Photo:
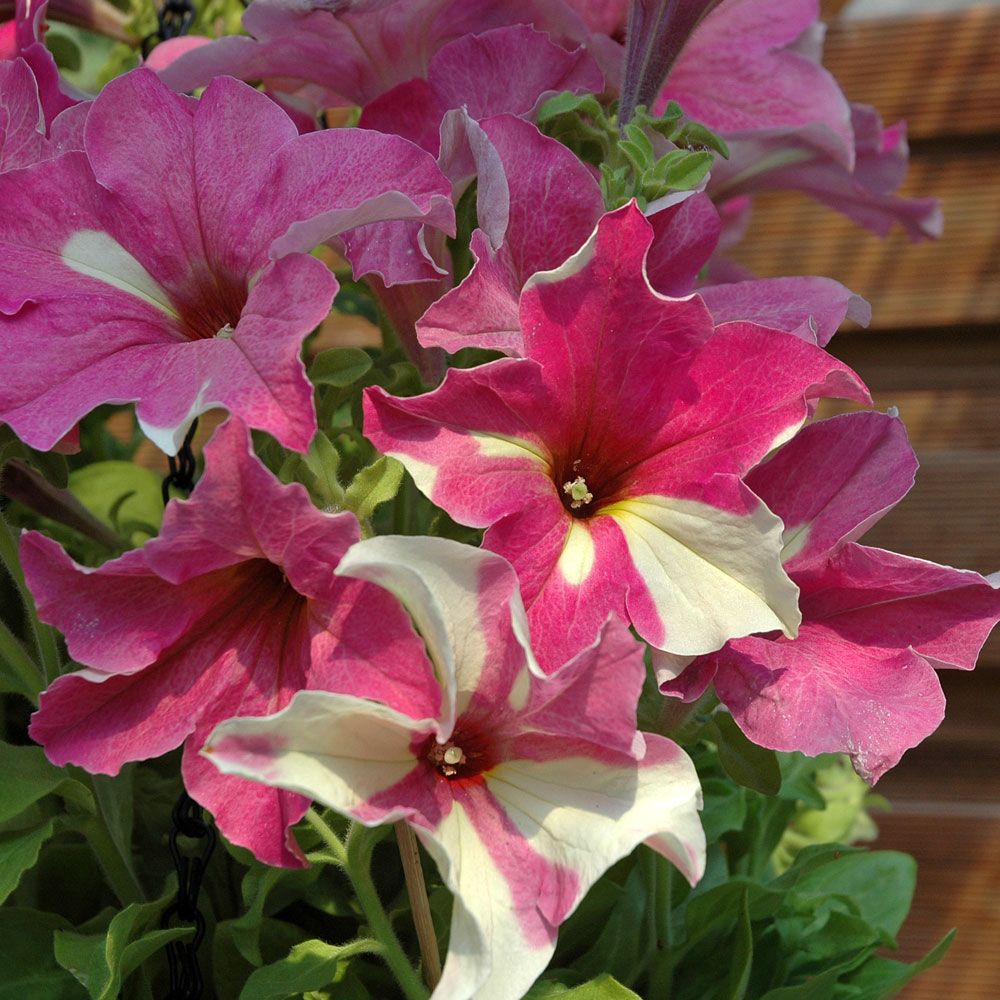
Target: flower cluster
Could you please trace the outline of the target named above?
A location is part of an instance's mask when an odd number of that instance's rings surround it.
[[[20,559],[41,620],[59,628],[77,670],[51,680],[29,728],[52,762],[106,775],[182,746],[184,785],[228,839],[275,867],[307,864],[292,828],[314,800],[363,826],[409,823],[454,897],[448,954],[434,998],[520,998],[552,958],[558,929],[605,870],[645,842],[695,884],[706,867],[699,780],[688,754],[662,733],[641,731],[636,715],[650,660],[662,695],[696,701],[710,688],[754,744],[777,750],[844,753],[873,782],[940,723],[945,705],[935,670],[970,667],[1000,612],[1000,589],[982,576],[863,546],[855,539],[907,493],[916,465],[899,418],[873,411],[863,380],[824,348],[845,318],[867,323],[868,303],[835,281],[814,275],[758,280],[726,260],[755,191],[796,187],[881,234],[897,221],[916,239],[939,231],[937,204],[896,196],[907,154],[902,124],[885,130],[873,109],[850,105],[820,62],[822,30],[811,0],[598,3],[569,0],[253,0],[239,36],[172,39],[93,97],[68,89],[40,39],[46,4],[19,3],[0,61],[0,337],[5,360],[0,419],[31,449],[53,450],[100,406],[133,404],[140,431],[169,456],[184,452],[197,417],[219,407],[230,414],[204,449],[204,471],[189,499],[170,499],[157,537],[94,568],[35,530],[22,536]],[[309,378],[310,335],[327,318],[341,289],[379,307],[385,350],[321,355]],[[814,421],[826,398],[852,401],[862,412]],[[356,127],[325,127],[330,109],[357,108]],[[634,185],[625,204],[608,205],[608,185]]]

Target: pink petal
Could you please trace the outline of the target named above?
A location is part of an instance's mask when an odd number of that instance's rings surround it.
[[[748,321],[792,334],[824,348],[846,318],[866,327],[871,319],[871,308],[867,301],[832,279],[817,277],[786,277],[752,280],[704,286],[697,290],[708,307],[716,324],[739,320]]]
[[[588,239],[603,208],[599,187],[589,170],[561,144],[541,134],[533,124],[505,115],[479,123],[498,155],[508,193],[508,220],[500,242],[488,240],[481,230],[473,234],[472,250],[477,262],[466,279],[426,312],[416,327],[422,344],[454,352],[466,346],[480,346],[519,355],[524,349],[518,322],[518,303],[523,285],[536,272],[558,267]]]
[[[721,231],[721,223],[717,211],[708,197],[700,193],[695,193],[684,200],[649,216],[648,220],[653,227],[654,235],[646,260],[647,276],[652,287],[664,295],[682,296],[692,292],[698,275],[716,249]],[[751,319],[750,315],[738,318]]]
[[[982,645],[1000,617],[1000,591],[977,573],[957,569],[853,543],[842,546],[825,565],[810,567],[795,575],[803,594],[801,601],[804,616],[832,632],[842,641],[877,650],[900,650],[911,648],[938,667],[973,668]]]
[[[719,669],[715,679],[717,693],[751,740],[763,746],[781,750],[796,750],[812,755],[827,752],[848,753],[860,775],[873,782],[898,762],[904,751],[920,742],[938,726],[944,714],[944,698],[934,671],[919,655],[908,649],[888,653],[845,642],[823,625],[806,622],[794,643],[755,638],[735,640],[716,657]]]
[[[848,104],[832,76],[812,59],[794,50],[794,44],[818,19],[817,0],[724,0],[700,23],[674,63],[660,97],[660,104],[671,98],[679,102],[687,115],[726,135],[818,123],[829,133],[826,143],[831,155],[850,168],[853,157],[853,139]]]
[[[917,463],[901,420],[884,414],[870,412],[843,415],[806,426],[767,462],[750,473],[745,481],[785,523],[785,550],[782,558],[790,572],[822,560],[847,541],[857,539],[906,495],[913,483]]]

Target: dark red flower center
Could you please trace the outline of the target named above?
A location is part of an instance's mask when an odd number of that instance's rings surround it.
[[[441,744],[432,735],[422,747],[422,755],[434,769],[442,780],[455,781],[474,779],[493,768],[499,761],[500,757],[493,735],[489,730],[479,725],[460,719],[449,740]]]
[[[176,302],[175,307],[180,319],[180,331],[189,341],[230,335],[237,325],[248,296],[245,280],[202,265],[204,270],[195,277],[196,292],[184,301]]]

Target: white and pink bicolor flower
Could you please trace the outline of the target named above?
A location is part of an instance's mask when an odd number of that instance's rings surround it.
[[[137,416],[147,435],[165,451],[175,453],[193,417],[214,406],[224,406],[255,428],[267,430],[287,447],[305,451],[316,429],[312,390],[300,357],[302,341],[327,315],[338,284],[326,266],[309,253],[318,243],[348,231],[387,219],[417,220],[450,229],[454,218],[449,185],[429,154],[401,138],[348,128],[301,136],[287,115],[264,95],[233,79],[216,78],[198,101],[175,94],[142,68],[111,82],[90,106],[81,148],[0,176],[0,342],[6,362],[0,393],[0,416],[28,445],[47,450],[97,404],[137,401]]]
[[[424,639],[436,672],[437,711],[427,716],[421,703],[400,712],[376,700],[318,692],[301,692],[284,711],[265,719],[235,719],[221,724],[210,737],[204,755],[224,771],[308,796],[367,826],[404,820],[412,826],[455,896],[448,954],[434,1000],[517,1000],[545,968],[554,950],[558,928],[602,872],[644,842],[671,860],[692,883],[704,869],[704,836],[698,816],[700,788],[693,765],[681,749],[665,738],[636,731],[635,710],[645,673],[642,650],[620,623],[608,622],[599,641],[547,678],[539,677],[529,643],[527,623],[513,568],[494,554],[442,539],[387,536],[359,542],[342,560],[336,573],[385,586],[406,606]]]
[[[899,419],[872,412],[840,416],[808,426],[769,461],[748,475],[746,482],[784,522],[783,564],[799,589],[803,620],[797,637],[755,636],[733,640],[718,653],[697,659],[675,678],[670,664],[663,663],[663,691],[693,701],[714,680],[717,694],[746,734],[758,745],[814,755],[826,752],[848,753],[860,775],[873,782],[938,727],[944,712],[944,698],[935,668],[972,669],[981,646],[1000,617],[1000,590],[978,574],[858,544],[854,541],[894,506],[911,488],[917,463]]]
[[[404,400],[370,389],[365,400],[365,432],[379,449],[402,460],[425,495],[464,525],[488,528],[483,544],[510,560],[519,574],[539,661],[549,671],[592,642],[609,613],[628,621],[653,645],[680,655],[711,652],[732,637],[775,628],[794,635],[799,620],[796,589],[780,566],[781,523],[739,479],[770,451],[796,433],[820,395],[867,401],[867,392],[853,371],[798,337],[744,322],[715,326],[699,296],[669,299],[650,288],[644,266],[653,231],[634,204],[603,217],[589,242],[558,270],[533,275],[520,298],[521,359],[502,359],[471,370],[451,370],[440,389]]]
[[[376,698],[393,707],[433,711],[430,667],[422,677],[423,647],[398,603],[377,586],[333,576],[338,561],[360,535],[359,523],[351,513],[328,514],[317,510],[300,484],[283,485],[254,457],[246,428],[232,417],[206,445],[206,471],[188,501],[170,501],[159,537],[94,570],[74,564],[57,543],[33,531],[22,538],[21,559],[41,617],[64,632],[71,657],[86,668],[58,678],[42,695],[29,732],[56,765],[75,764],[93,773],[116,774],[125,762],[153,758],[183,745],[182,775],[192,797],[211,811],[224,834],[270,865],[296,866],[305,863],[288,827],[300,819],[309,803],[299,797],[221,775],[198,754],[207,734],[222,720],[235,715],[269,714],[286,705],[298,689],[323,688]]]

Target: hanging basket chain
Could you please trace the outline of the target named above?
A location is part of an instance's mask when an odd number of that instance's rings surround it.
[[[188,33],[195,19],[195,9],[191,0],[165,0],[157,10],[157,29],[142,39],[142,52],[144,58],[148,57],[149,53],[155,45],[162,41],[182,36]]]
[[[166,946],[170,989],[166,1000],[201,1000],[203,981],[197,954],[206,932],[206,921],[198,906],[198,898],[202,882],[217,841],[216,830],[210,821],[205,821],[201,807],[184,791],[172,810],[172,828],[169,839],[169,846],[178,877],[178,889],[176,898],[165,910],[161,918],[161,927],[168,928],[173,919],[193,925],[194,933],[190,939],[183,941],[172,941]],[[182,853],[178,840],[181,836],[201,842],[200,852],[190,855]]]
[[[217,840],[217,833],[210,819],[205,819],[201,806],[184,791],[171,811],[172,827],[169,836],[169,848],[177,874],[178,886],[176,898],[165,910],[161,918],[161,927],[167,928],[173,920],[193,925],[194,933],[189,940],[171,942],[166,946],[170,989],[165,1000],[200,1000],[204,985],[197,954],[205,935],[206,921],[198,906],[198,899],[203,879]],[[164,505],[169,502],[171,487],[189,493],[193,488],[197,464],[191,447],[198,423],[196,418],[190,427],[176,456],[169,456],[169,473],[163,478],[162,493]],[[201,843],[197,853],[186,854],[181,851],[179,840],[181,836]]]

